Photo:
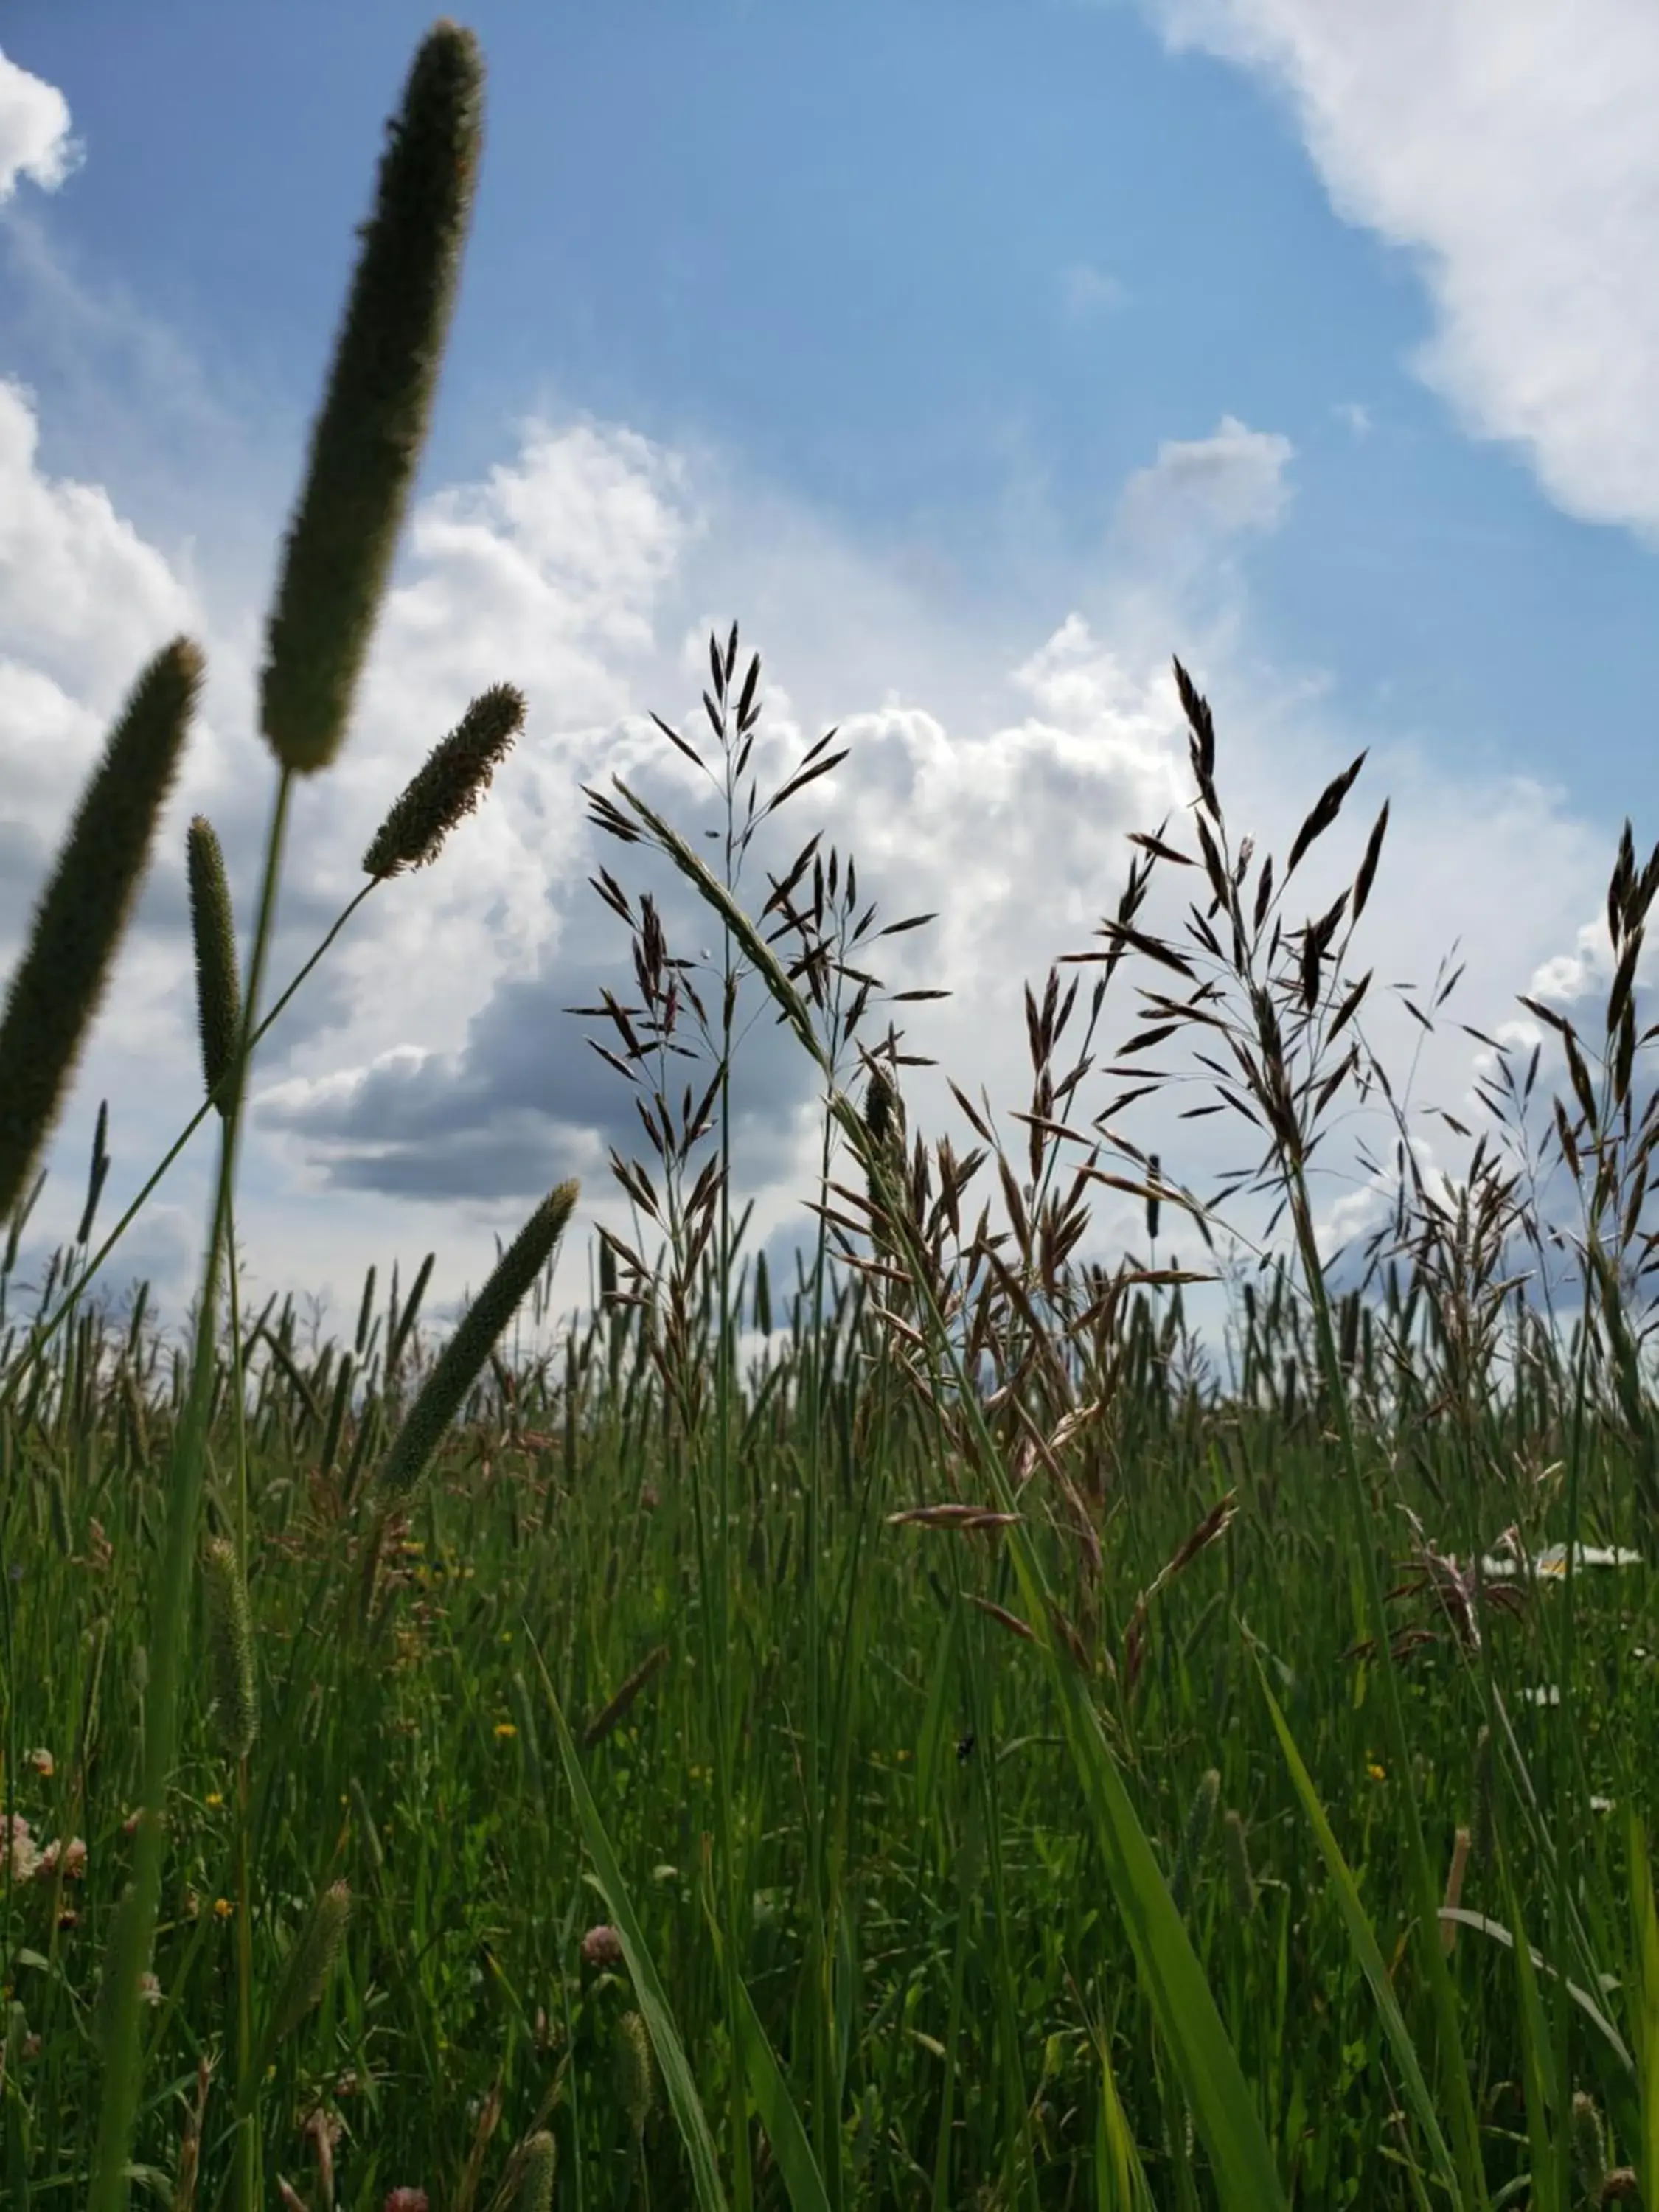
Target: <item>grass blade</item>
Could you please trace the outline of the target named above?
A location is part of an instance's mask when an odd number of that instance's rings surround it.
[[[1442,2131],[1426,2079],[1394,1990],[1387,1967],[1349,1869],[1282,1712],[1267,1684],[1259,1656],[1253,1654],[1264,1696],[1292,1779],[1325,1860],[1356,1956],[1372,1990],[1382,2023],[1403,2075],[1407,2096],[1455,2207],[1464,2202],[1455,2161]]]
[[[823,2179],[799,2115],[790,2097],[775,2054],[746,1986],[739,1980],[743,2060],[750,2089],[795,2212],[830,2212]]]
[[[526,1626],[526,1632],[555,1723],[563,1762],[584,1838],[613,1923],[619,1936],[638,2002],[647,2021],[665,2090],[690,2166],[700,2212],[726,2212],[726,2202],[719,2175],[712,2136],[665,1995],[644,1940],[606,1832],[584,1777],[572,1735],[535,1639]]]
[[[1645,1835],[1640,1819],[1632,1812],[1629,1818],[1630,1902],[1634,1960],[1632,2030],[1638,2050],[1640,2136],[1637,2164],[1644,2203],[1659,2203],[1659,1919],[1656,1916]]]

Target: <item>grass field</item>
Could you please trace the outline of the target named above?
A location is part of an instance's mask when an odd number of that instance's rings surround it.
[[[265,957],[292,780],[325,770],[343,738],[431,397],[476,158],[477,49],[450,26],[422,47],[387,157],[287,556],[262,699],[277,776],[243,975],[216,840],[198,818],[189,848],[205,1103],[221,1159],[197,1318],[181,1339],[103,1299],[121,1242],[98,1238],[102,1130],[80,1236],[38,1282],[17,1273],[30,1194],[186,729],[200,659],[180,641],[145,671],[70,834],[0,1018],[0,1626],[3,2202],[235,2207],[791,2207],[1475,2206],[1659,2203],[1659,1943],[1644,1839],[1655,1812],[1652,1552],[1659,1443],[1644,1365],[1644,1202],[1656,1119],[1641,1080],[1635,977],[1659,869],[1623,840],[1608,891],[1615,977],[1595,1037],[1535,1007],[1566,1066],[1558,1104],[1538,1054],[1495,1054],[1486,1133],[1455,1185],[1403,1177],[1364,1290],[1330,1288],[1307,1164],[1343,1100],[1390,1098],[1365,1043],[1362,918],[1384,850],[1385,811],[1324,915],[1299,916],[1294,873],[1314,842],[1345,838],[1352,769],[1320,795],[1281,867],[1231,836],[1210,708],[1177,665],[1195,795],[1180,829],[1140,833],[1114,919],[1027,998],[1031,1101],[1009,1141],[958,1091],[975,1152],[908,1129],[898,1035],[870,1045],[881,935],[845,857],[811,839],[756,912],[738,885],[751,829],[844,757],[818,746],[757,813],[748,760],[762,710],[758,663],[711,639],[705,758],[728,823],[718,871],[626,788],[590,795],[596,828],[668,861],[720,925],[708,969],[675,961],[656,905],[602,870],[598,889],[632,934],[637,1003],[582,1009],[641,1103],[649,1158],[612,1161],[638,1227],[599,1244],[596,1312],[546,1352],[550,1266],[581,1218],[574,1184],[548,1195],[453,1332],[422,1315],[428,1271],[368,1279],[350,1335],[313,1341],[291,1299],[246,1311],[233,1262],[238,1144],[252,1048],[308,969],[265,1008]],[[733,1207],[739,1004],[781,1016],[823,1078],[818,1250],[801,1280],[770,1284]],[[346,915],[392,874],[432,862],[514,740],[526,703],[505,684],[482,696],[388,814]],[[1121,1134],[1123,1099],[1200,1068],[1249,1164],[1218,1193],[1184,1191]],[[1086,1267],[1076,1257],[1103,1188],[1139,1209],[1144,1249]],[[1225,1346],[1199,1340],[1182,1294],[1209,1273],[1231,1284]],[[1247,1190],[1275,1198],[1271,1242],[1245,1259],[1222,1224]],[[1175,936],[1145,920],[1154,875],[1193,896]],[[699,1103],[674,1061],[696,1030]]]

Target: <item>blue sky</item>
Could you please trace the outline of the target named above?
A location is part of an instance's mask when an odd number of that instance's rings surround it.
[[[1425,981],[1455,937],[1471,955],[1463,1018],[1495,1028],[1523,990],[1594,981],[1597,905],[1621,817],[1656,832],[1650,599],[1659,508],[1656,312],[1642,298],[1659,222],[1659,161],[1647,143],[1659,34],[1631,0],[1585,0],[1573,33],[1546,0],[1413,0],[1338,18],[1312,0],[906,0],[903,5],[634,4],[570,10],[502,0],[471,10],[490,68],[485,173],[422,493],[353,774],[316,803],[317,838],[283,911],[295,961],[345,896],[357,834],[475,689],[508,677],[532,694],[532,734],[476,846],[408,888],[273,1056],[250,1170],[250,1238],[266,1209],[265,1266],[348,1297],[363,1262],[439,1246],[453,1291],[560,1170],[618,1224],[603,1158],[633,1118],[574,1069],[580,1032],[528,1047],[626,951],[583,884],[598,858],[574,787],[650,752],[637,730],[646,708],[686,717],[700,632],[736,614],[764,650],[780,742],[800,750],[833,720],[861,733],[871,788],[818,785],[823,810],[897,914],[924,878],[946,902],[933,949],[963,1002],[912,1041],[1006,1109],[1027,1103],[1018,983],[1085,939],[1121,881],[1124,841],[1182,795],[1168,655],[1178,651],[1210,691],[1246,823],[1285,836],[1333,766],[1370,744],[1364,817],[1392,792],[1401,822],[1375,920],[1382,972]],[[251,867],[263,795],[249,722],[259,620],[387,113],[428,11],[393,0],[242,6],[15,3],[6,15],[0,100],[0,375],[13,389],[9,460],[50,554],[0,523],[0,751],[33,748],[27,827],[43,856],[140,649],[183,623],[205,635],[216,672],[193,793]],[[189,1002],[175,859],[163,859],[124,983],[65,1123],[61,1211],[73,1216],[80,1136],[106,1085],[134,1176],[176,1123],[131,1073],[165,1059],[190,1103]],[[750,1155],[768,1229],[791,1234],[811,1155],[800,1072],[774,1060],[758,1072]],[[197,1236],[188,1175],[152,1254],[182,1267]],[[1455,1111],[1471,1079],[1467,1039],[1432,1069]],[[130,625],[98,618],[125,590]]]

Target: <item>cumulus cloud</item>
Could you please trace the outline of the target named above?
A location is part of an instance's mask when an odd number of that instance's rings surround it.
[[[0,653],[23,660],[85,702],[106,711],[130,683],[145,658],[191,617],[191,594],[162,555],[117,513],[104,487],[50,476],[39,465],[39,416],[32,398],[15,382],[0,379]]]
[[[1295,451],[1288,437],[1252,429],[1229,414],[1209,438],[1161,442],[1155,463],[1132,474],[1118,502],[1115,527],[1120,540],[1137,551],[1190,562],[1205,561],[1228,540],[1250,532],[1271,532],[1282,519],[1290,495],[1285,474]]]
[[[48,191],[58,189],[79,162],[82,151],[70,135],[70,116],[67,100],[58,88],[30,73],[0,53],[0,206],[12,198],[21,179],[26,179]]]
[[[554,1181],[580,1178],[583,1222],[627,1223],[608,1155],[653,1161],[629,1085],[590,1048],[612,1033],[565,1010],[635,993],[624,927],[588,887],[599,866],[658,899],[675,956],[719,955],[714,920],[667,866],[594,833],[580,793],[618,773],[705,852],[725,817],[718,791],[648,720],[661,711],[719,768],[699,705],[708,630],[738,613],[763,660],[764,714],[751,765],[763,803],[832,723],[850,756],[758,833],[738,889],[752,912],[810,835],[858,862],[860,906],[878,902],[877,925],[932,911],[933,925],[854,951],[892,991],[942,987],[953,995],[924,1006],[872,1006],[860,1035],[873,1043],[892,1018],[931,1066],[904,1071],[913,1130],[965,1135],[945,1079],[988,1095],[1012,1158],[1030,1087],[1022,994],[1061,952],[1089,951],[1123,883],[1128,831],[1182,823],[1186,737],[1167,656],[1175,643],[1215,705],[1230,822],[1285,851],[1306,807],[1349,750],[1317,675],[1273,676],[1245,657],[1239,593],[1196,567],[1150,587],[1096,586],[1008,653],[988,625],[716,456],[672,453],[618,426],[532,422],[495,467],[422,503],[384,617],[356,723],[337,769],[297,793],[272,978],[291,974],[360,879],[359,855],[397,789],[478,689],[511,679],[531,696],[526,736],[438,866],[378,890],[260,1059],[240,1220],[261,1284],[353,1296],[366,1261],[441,1251],[434,1301],[482,1277],[494,1243]],[[106,690],[192,609],[189,584],[100,490],[43,473],[26,401],[1,394],[0,654],[0,757],[14,790],[62,755],[5,834],[54,841],[100,732]],[[1521,782],[1455,785],[1434,760],[1402,746],[1375,762],[1342,823],[1304,866],[1308,910],[1328,902],[1376,804],[1393,794],[1395,830],[1365,929],[1384,974],[1427,979],[1454,936],[1464,939],[1470,1015],[1492,1020],[1595,909],[1607,855],[1550,793]],[[98,1096],[113,1097],[118,1205],[197,1096],[188,949],[172,845],[157,864],[172,903],[138,932],[58,1152],[70,1214]],[[740,1005],[734,1148],[740,1195],[757,1199],[754,1244],[797,1239],[816,1180],[822,1111],[817,1073],[754,988]],[[252,900],[269,768],[252,729],[257,630],[252,622],[212,644],[217,692],[185,793],[227,830],[239,912]],[[1289,446],[1226,417],[1217,439],[1164,449],[1125,494],[1141,526],[1185,499],[1212,548],[1277,513]],[[1387,1065],[1419,1051],[1422,1090],[1456,1100],[1468,1083],[1468,1042],[1444,1022],[1431,1043],[1380,983],[1370,1022]],[[1215,1121],[1177,1122],[1192,1090],[1148,1104],[1132,1132],[1194,1187],[1238,1157]],[[1091,1048],[1099,1068],[1137,1022],[1128,978],[1115,987]],[[713,1072],[688,1015],[666,1079],[675,1102]],[[1090,1257],[1137,1235],[1138,1209],[1108,1197],[1097,1206]],[[118,602],[131,630],[100,664],[95,639]],[[1079,968],[1080,1012],[1060,1050],[1079,1051],[1094,970]],[[1321,1188],[1328,1207],[1365,1178],[1351,1166]],[[34,565],[57,563],[56,605],[40,605]],[[1075,1102],[1081,1127],[1107,1095],[1097,1073]],[[1469,866],[1469,822],[1480,822],[1480,868]],[[189,1181],[168,1195],[191,1219]]]
[[[1570,514],[1659,537],[1659,427],[1650,398],[1659,374],[1659,300],[1648,277],[1659,246],[1659,149],[1650,123],[1659,90],[1659,15],[1643,0],[1581,0],[1566,9],[1540,0],[1395,0],[1386,7],[1333,9],[1320,0],[1143,0],[1172,48],[1202,48],[1257,75],[1289,103],[1337,212],[1413,256],[1432,304],[1436,327],[1413,364],[1473,434],[1512,443],[1525,453],[1547,494]]]
[[[754,764],[762,797],[784,781],[831,720],[850,757],[756,842],[744,892],[751,912],[811,830],[858,864],[860,902],[878,901],[880,922],[932,911],[932,927],[871,946],[859,960],[892,990],[942,987],[952,995],[925,1008],[896,1007],[907,1046],[939,1063],[904,1075],[913,1128],[963,1133],[944,1077],[988,1094],[1014,1158],[1024,1140],[1008,1113],[1030,1099],[1022,992],[1062,952],[1088,951],[1123,882],[1128,830],[1180,823],[1188,789],[1185,729],[1166,654],[1172,637],[1212,698],[1220,735],[1220,778],[1232,829],[1285,852],[1311,800],[1348,755],[1318,676],[1266,680],[1240,651],[1237,606],[1205,623],[1176,598],[1111,597],[1070,615],[1000,671],[961,626],[904,687],[879,687],[873,665],[838,681],[817,539],[802,527],[792,561],[769,560],[763,720]],[[564,1009],[596,1003],[605,983],[635,1004],[623,927],[586,890],[596,861],[660,901],[672,954],[696,959],[714,934],[711,916],[669,870],[577,825],[555,880],[533,886],[549,924],[526,958],[490,973],[483,955],[454,988],[464,1027],[442,1049],[425,1044],[424,950],[410,958],[401,922],[373,948],[402,1030],[386,1030],[380,986],[367,980],[351,999],[379,1048],[322,1038],[260,1097],[258,1126],[288,1147],[315,1188],[520,1211],[560,1176],[582,1178],[585,1211],[615,1212],[610,1151],[654,1165],[629,1085],[586,1042],[618,1043],[606,1024],[575,1022]],[[1607,856],[1552,792],[1522,779],[1457,781],[1431,756],[1402,744],[1373,763],[1340,824],[1308,858],[1287,924],[1322,909],[1352,871],[1375,810],[1389,795],[1395,825],[1364,936],[1383,977],[1415,979],[1418,1009],[1454,941],[1466,971],[1455,1002],[1426,1039],[1401,993],[1380,980],[1364,1025],[1387,1067],[1407,1069],[1409,1106],[1464,1100],[1471,1051],[1455,1015],[1490,1024],[1594,907]],[[693,839],[720,821],[713,792],[640,714],[657,703],[712,760],[718,757],[697,709],[709,623],[680,618],[688,588],[743,608],[760,574],[732,516],[752,504],[710,474],[673,476],[682,526],[625,500],[651,541],[699,547],[698,559],[623,564],[639,581],[640,629],[624,624],[615,721],[537,734],[550,787],[608,783],[611,768]],[[817,1073],[751,984],[734,1085],[738,1194],[757,1197],[762,1239],[795,1236],[816,1171],[820,1109]],[[1206,1094],[1201,1076],[1123,1125],[1196,1188],[1240,1161],[1235,1129],[1173,1118]],[[1358,1121],[1320,1158],[1317,1182],[1328,1240],[1338,1242],[1376,1214],[1375,1178],[1353,1152]],[[1097,1066],[1138,1024],[1132,982],[1117,985],[1092,1046]],[[1138,1233],[1138,1209],[1107,1197],[1097,1206],[1094,1254]],[[1158,926],[1178,929],[1189,884],[1164,884],[1154,896]],[[713,1060],[669,1062],[669,1093],[705,1087]],[[477,920],[513,902],[482,905],[458,868],[447,896]],[[630,447],[631,465],[662,483],[661,456]],[[1073,1120],[1085,1126],[1109,1087],[1080,1093]],[[967,662],[975,681],[946,703],[950,679]],[[888,1018],[878,999],[862,1033],[873,1042]],[[545,526],[520,517],[511,529],[533,541]],[[1223,513],[1249,513],[1243,494],[1229,493]],[[1480,822],[1480,867],[1468,862],[1473,821]],[[1082,1014],[1062,1051],[1081,1049]],[[1223,425],[1235,446],[1255,434]]]

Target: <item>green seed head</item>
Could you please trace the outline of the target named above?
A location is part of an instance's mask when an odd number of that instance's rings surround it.
[[[318,1897],[310,1917],[290,1953],[273,2013],[272,2045],[284,2041],[320,1999],[325,1989],[348,1928],[351,1900],[349,1884],[341,1879]]]
[[[1585,2192],[1591,2203],[1599,2203],[1607,2172],[1607,2147],[1602,2122],[1594,2097],[1582,2090],[1574,2094],[1571,2107],[1571,2134],[1575,2160]]]
[[[212,1723],[222,1755],[234,1761],[245,1758],[251,1749],[258,1730],[258,1703],[249,1599],[235,1547],[224,1539],[212,1539],[204,1549],[204,1572],[210,1676],[213,1694]]]
[[[295,772],[312,774],[331,762],[343,737],[425,438],[454,298],[482,145],[483,63],[474,35],[445,20],[433,27],[416,53],[380,166],[374,211],[366,228],[324,401],[313,428],[307,477],[288,535],[262,678],[262,728],[281,764]]]
[[[157,819],[173,779],[204,665],[198,647],[181,637],[158,654],[140,677],[88,787],[35,915],[29,941],[10,984],[0,1024],[0,1220],[6,1220],[30,1187],[33,1170],[66,1091],[82,1041],[106,987],[117,946],[138,888]]]
[[[563,1232],[578,1199],[580,1185],[574,1179],[559,1185],[541,1205],[501,1259],[426,1378],[390,1450],[380,1479],[392,1497],[405,1497],[424,1473],[444,1434],[486,1363],[499,1336],[543,1270]]]
[[[440,742],[391,809],[364,855],[363,870],[378,881],[408,866],[422,867],[435,860],[448,833],[475,808],[523,726],[526,703],[523,695],[509,684],[494,686],[474,701],[454,731]]]
[[[1257,1900],[1257,1889],[1249,1861],[1247,1838],[1242,1814],[1231,1808],[1224,1816],[1223,1838],[1228,1875],[1236,1910],[1241,1918],[1249,1918],[1254,1914]]]
[[[240,1039],[240,1001],[231,902],[221,846],[209,821],[200,815],[192,817],[187,835],[187,866],[195,960],[199,1033],[205,1086],[223,1115],[228,1102],[220,1089],[230,1070]]]
[[[556,2139],[550,2130],[543,2130],[532,2136],[525,2148],[525,2160],[517,2194],[517,2212],[550,2212],[556,2166]]]
[[[641,2133],[653,2110],[655,2094],[654,2063],[646,2024],[638,2012],[631,2010],[623,2014],[618,2023],[617,2057],[619,2095],[635,2134]]]

